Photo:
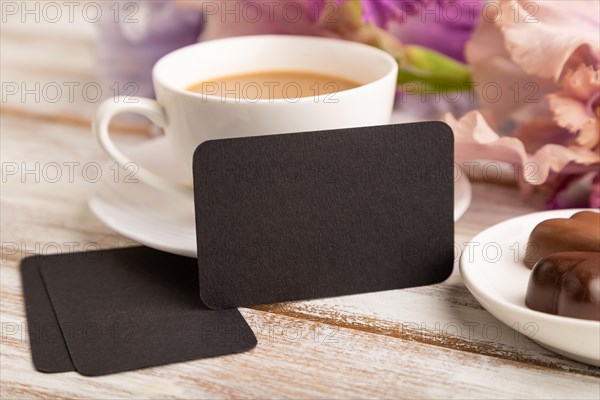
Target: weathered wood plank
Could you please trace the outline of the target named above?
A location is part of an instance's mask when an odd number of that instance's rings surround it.
[[[33,397],[163,398],[168,397],[193,398],[205,397],[232,398],[325,398],[350,396],[354,398],[463,398],[467,396],[482,398],[546,397],[597,398],[599,391],[597,378],[561,371],[527,367],[519,363],[367,332],[255,310],[242,309],[243,314],[259,339],[257,348],[247,353],[147,369],[97,378],[85,378],[74,373],[43,375],[32,370],[24,323],[24,314],[16,262],[6,262],[1,269],[3,293],[2,312],[3,335],[2,352],[2,373],[2,398]]]

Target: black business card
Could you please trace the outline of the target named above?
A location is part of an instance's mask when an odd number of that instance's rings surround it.
[[[128,248],[32,257],[24,260],[22,267],[29,323],[38,322],[48,325],[57,324],[63,337],[63,342],[32,342],[32,353],[36,368],[49,372],[68,370],[66,355],[71,360],[75,370],[84,375],[96,376],[171,363],[187,361],[240,352],[253,348],[256,344],[255,336],[237,309],[216,311],[207,308],[198,296],[197,259],[178,256],[144,247]],[[45,287],[33,279],[36,268],[41,274]],[[65,343],[68,354],[59,346]]]
[[[200,293],[205,305],[216,309],[293,300],[308,299],[395,289],[439,283],[451,274],[453,266],[453,134],[448,126],[440,122],[417,123],[207,141],[199,146],[194,155],[194,178]]]
[[[40,262],[39,257],[28,257],[22,261],[20,268],[27,320],[28,331],[33,364],[37,370],[49,373],[67,372],[75,370],[69,353],[41,276],[39,266]]]

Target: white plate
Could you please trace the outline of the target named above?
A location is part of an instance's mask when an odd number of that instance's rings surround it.
[[[164,192],[143,183],[125,183],[123,177],[116,182],[111,174],[106,174],[96,186],[89,198],[89,205],[94,214],[107,225],[119,233],[144,245],[167,252],[190,257],[197,257],[196,246],[194,207],[191,191],[189,198],[173,193]],[[128,153],[131,158],[137,160],[140,165],[172,179],[177,176],[177,166],[165,136],[148,141]],[[464,175],[455,183],[455,201],[454,216],[456,220],[462,216],[469,206],[471,199],[471,185]]]
[[[547,348],[567,357],[589,364],[600,366],[600,322],[559,316],[531,310],[525,304],[525,296],[530,274],[530,270],[523,264],[526,243],[533,228],[544,220],[552,218],[567,218],[580,210],[558,210],[535,213],[508,220],[489,228],[477,235],[465,249],[460,260],[460,271],[465,284],[477,300],[493,315],[504,323]]]

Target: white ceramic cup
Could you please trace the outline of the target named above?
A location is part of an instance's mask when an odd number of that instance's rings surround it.
[[[137,113],[145,116],[164,130],[181,170],[181,180],[171,181],[158,174],[140,167],[136,178],[157,188],[190,193],[192,178],[192,157],[197,146],[206,140],[261,135],[387,124],[390,120],[394,101],[398,68],[394,58],[382,50],[359,43],[327,38],[280,35],[261,35],[236,37],[205,42],[185,47],[166,55],[155,64],[153,71],[153,79],[157,100],[141,98],[125,98],[109,99],[99,106],[93,122],[93,131],[105,151],[116,161],[122,164],[134,162],[122,153],[111,140],[108,128],[110,120],[118,113]],[[202,94],[186,90],[191,84],[231,75],[262,71],[298,71],[328,74],[360,83],[359,87],[329,95],[315,96],[302,93],[308,97],[298,98],[294,87],[287,91],[289,98],[257,100],[252,98],[225,97]]]

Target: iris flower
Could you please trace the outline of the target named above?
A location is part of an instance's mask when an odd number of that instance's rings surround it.
[[[479,88],[494,84],[505,95],[491,99],[479,91],[481,108],[457,119],[448,114],[444,119],[455,129],[456,153],[459,162],[477,159],[487,159],[505,161],[519,166],[521,173],[519,181],[527,191],[537,188],[551,189],[553,193],[548,202],[549,208],[562,208],[600,205],[600,36],[600,3],[595,1],[552,1],[536,2],[533,8],[529,0],[500,0],[496,15],[483,19],[467,46],[466,55]],[[516,90],[520,90],[520,95],[515,99]]]

